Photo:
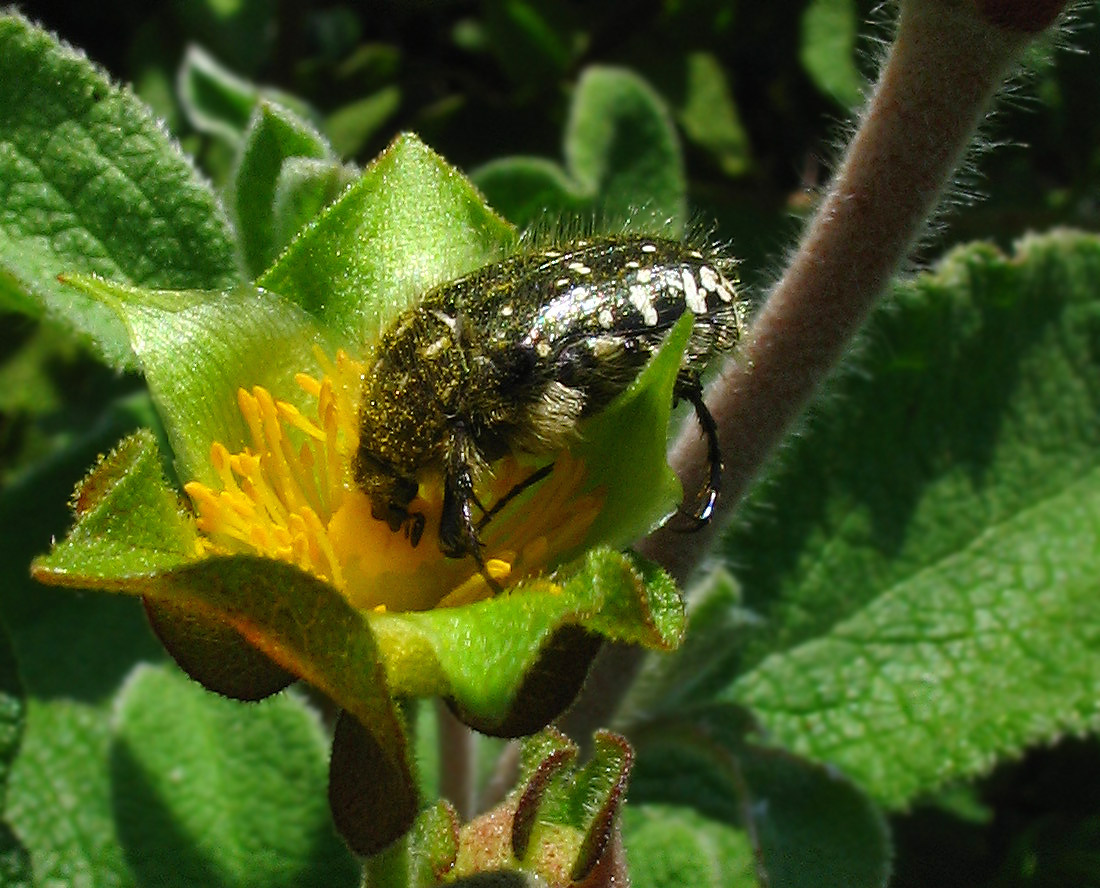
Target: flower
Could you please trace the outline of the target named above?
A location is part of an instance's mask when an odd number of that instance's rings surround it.
[[[582,426],[580,439],[556,457],[550,475],[513,500],[483,529],[487,572],[506,589],[498,595],[469,559],[445,559],[431,539],[441,512],[440,482],[421,477],[417,509],[427,517],[425,535],[417,546],[375,518],[354,479],[363,366],[377,335],[408,304],[431,287],[497,258],[514,245],[514,234],[459,173],[413,137],[401,137],[289,246],[255,284],[214,292],[148,290],[74,274],[66,280],[113,309],[126,325],[171,450],[174,471],[191,505],[165,476],[158,438],[146,430],[130,435],[93,469],[74,497],[75,527],[31,568],[41,582],[141,596],[166,647],[191,676],[221,693],[253,699],[275,692],[297,677],[311,683],[343,710],[332,741],[330,799],[337,825],[353,848],[365,854],[382,848],[410,827],[419,801],[396,697],[441,696],[470,724],[499,734],[533,733],[561,712],[579,688],[599,636],[668,650],[679,642],[685,619],[677,590],[663,573],[616,551],[653,525],[680,497],[664,458],[671,397],[690,327],[681,321],[632,386]],[[511,456],[495,464],[480,501],[495,502],[538,467]]]
[[[238,389],[237,401],[249,433],[249,446],[232,454],[220,440],[211,444],[210,459],[220,482],[220,490],[197,480],[183,485],[194,505],[209,553],[250,552],[291,563],[336,587],[356,609],[403,611],[466,604],[489,597],[494,591],[470,559],[445,559],[429,540],[417,546],[371,515],[369,499],[355,484],[352,465],[358,444],[358,397],[364,371],[362,363],[340,350],[333,362],[317,350],[320,378],[299,372],[294,381],[316,406],[311,417],[288,401],[276,400],[266,388]],[[584,465],[565,451],[557,459],[551,473],[522,504],[509,504],[484,532],[486,570],[495,582],[508,585],[546,570],[554,555],[577,549],[603,504],[599,492],[583,492]],[[479,500],[491,503],[500,499],[532,471],[511,457],[501,460]],[[437,527],[442,509],[441,483],[428,479],[412,508],[428,517],[428,528]]]

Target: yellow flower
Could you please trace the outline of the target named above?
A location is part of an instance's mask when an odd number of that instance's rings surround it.
[[[289,562],[335,586],[355,608],[405,611],[463,604],[491,596],[492,588],[471,559],[446,559],[433,542],[442,506],[442,483],[436,476],[422,479],[414,509],[425,514],[428,530],[417,547],[371,515],[370,502],[354,482],[353,464],[358,445],[358,414],[364,366],[341,350],[333,361],[317,350],[320,377],[299,373],[295,382],[316,405],[311,416],[259,386],[237,392],[237,401],[252,443],[234,454],[219,441],[212,444],[209,457],[222,486],[218,490],[196,480],[185,485],[211,552],[248,552]],[[585,478],[584,465],[563,451],[549,476],[492,518],[483,531],[487,572],[498,583],[509,584],[546,570],[557,558],[580,545],[602,505],[602,494],[581,492]],[[500,461],[478,499],[495,503],[535,469],[510,457]]]

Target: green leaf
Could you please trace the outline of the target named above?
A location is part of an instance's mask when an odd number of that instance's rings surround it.
[[[253,279],[268,267],[285,244],[277,237],[278,220],[274,213],[274,202],[279,178],[285,162],[291,158],[330,159],[331,151],[323,136],[289,110],[262,100],[255,108],[240,148],[237,163],[228,186],[228,208],[237,231],[241,263],[248,277]]]
[[[221,699],[166,668],[139,667],[124,687],[117,702],[115,739],[111,752],[112,799],[121,840],[139,883],[160,886],[333,886],[358,884],[356,864],[334,833],[324,791],[328,744],[316,716],[292,695],[284,694],[254,705]]]
[[[863,80],[855,64],[855,51],[859,22],[855,0],[812,0],[803,11],[800,53],[802,66],[820,90],[845,107],[856,107],[863,99]]]
[[[679,888],[690,885],[694,888],[757,888],[752,847],[744,833],[718,821],[712,820],[685,806],[631,803],[624,808],[622,828],[630,867],[631,883],[636,888]]]
[[[179,477],[217,487],[219,482],[210,458],[211,443],[218,440],[234,453],[252,442],[238,405],[237,390],[263,386],[275,397],[298,406],[308,405],[308,398],[294,381],[296,373],[318,371],[314,347],[320,347],[332,357],[336,347],[317,322],[287,300],[245,284],[224,292],[172,291],[161,292],[140,290],[92,278],[74,277],[69,282],[113,307],[124,319],[171,444]]]
[[[106,711],[59,698],[44,704],[31,700],[23,746],[12,771],[8,797],[8,821],[29,851],[36,885],[83,885],[116,888],[134,888],[137,884],[118,839],[112,807],[108,760],[110,738],[109,719]]]
[[[178,87],[181,103],[190,123],[199,131],[220,137],[234,144],[242,139],[256,105],[260,98],[258,89],[223,66],[200,46],[192,45],[187,48],[182,60],[178,80]]]
[[[337,154],[343,157],[355,157],[366,144],[399,109],[402,99],[401,88],[396,85],[388,85],[371,94],[342,107],[330,114],[325,121],[325,129]]]
[[[161,288],[226,287],[237,279],[227,221],[212,192],[141,102],[113,84],[83,57],[15,14],[0,15],[0,175],[4,210],[0,217],[0,304],[34,315],[47,314],[93,343],[103,357],[116,367],[132,366],[133,360],[123,326],[107,307],[59,285],[57,275],[67,272],[90,272],[128,283]]]
[[[294,236],[326,206],[334,202],[338,196],[358,178],[359,172],[354,166],[342,164],[334,160],[319,160],[302,157],[291,157],[283,163],[276,182],[272,205],[275,241],[282,247],[291,241]]]
[[[13,649],[6,628],[0,622],[0,813],[4,810],[7,786],[12,763],[18,751],[24,728],[24,711],[25,705],[24,694]]]
[[[687,593],[687,626],[682,644],[674,651],[646,658],[640,674],[628,692],[617,717],[622,724],[645,720],[659,713],[675,711],[689,705],[706,702],[727,685],[731,665],[739,659],[741,643],[759,626],[759,619],[743,607],[741,593],[736,581],[725,567],[719,567]]]
[[[751,160],[748,136],[739,118],[735,101],[728,84],[726,71],[719,59],[710,53],[695,52],[687,54],[685,61],[686,70],[683,102],[679,109],[678,118],[687,137],[704,148],[715,157],[724,173],[731,176],[738,176],[746,173]]]
[[[777,888],[818,888],[822,886],[884,888],[889,877],[891,852],[885,821],[875,807],[854,785],[834,771],[791,755],[786,751],[746,742],[746,735],[755,729],[742,713],[726,706],[697,707],[632,729],[639,755],[630,796],[634,802],[689,805],[702,813],[746,830],[764,884]]]
[[[0,883],[7,888],[34,888],[33,875],[30,856],[28,851],[19,839],[6,824],[0,822]]]
[[[300,98],[270,87],[260,87],[242,78],[218,62],[209,52],[197,45],[190,45],[185,52],[177,79],[180,101],[188,120],[197,131],[214,136],[235,147],[242,141],[256,107],[263,102],[278,104],[305,120],[313,120],[312,109]]]
[[[744,649],[741,676],[728,689],[728,698],[752,707],[775,740],[816,759],[836,763],[886,805],[900,806],[950,780],[969,778],[1031,745],[1100,727],[1100,628],[1095,618],[1100,518],[1100,243],[1093,235],[1064,232],[1025,240],[1010,258],[985,245],[959,249],[935,271],[897,288],[890,311],[877,317],[874,350],[836,384],[831,398],[788,450],[760,505],[727,539],[749,606],[766,618]]]
[[[364,171],[363,176],[294,241],[257,283],[296,303],[340,335],[351,350],[361,352],[360,343],[370,343],[400,310],[432,287],[497,259],[514,241],[514,230],[486,206],[467,180],[411,134],[400,137]]]
[[[493,161],[476,171],[473,178],[492,204],[519,226],[547,222],[547,213],[574,217],[610,230],[681,236],[686,225],[686,180],[677,136],[664,103],[646,82],[630,71],[590,66],[577,85],[564,138],[565,170],[545,160],[521,157]]]
[[[283,247],[311,220],[326,206],[335,201],[338,196],[358,178],[359,172],[353,165],[346,165],[334,160],[319,160],[302,157],[291,157],[283,163],[276,182],[272,205],[275,240]]]
[[[20,888],[32,885],[29,852],[10,828],[7,815],[7,800],[9,780],[25,726],[25,701],[15,658],[6,629],[0,622],[0,885]]]

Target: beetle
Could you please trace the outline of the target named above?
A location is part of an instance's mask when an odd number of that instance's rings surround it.
[[[578,424],[605,407],[634,380],[675,322],[687,311],[693,312],[693,326],[674,388],[674,398],[690,401],[708,444],[709,480],[692,515],[695,526],[705,525],[714,508],[722,469],[715,423],[702,399],[700,373],[710,359],[735,347],[744,327],[744,305],[737,294],[736,262],[715,250],[701,250],[676,241],[652,237],[614,236],[579,240],[508,257],[434,289],[395,318],[376,343],[367,363],[359,417],[359,442],[354,465],[354,479],[370,500],[372,515],[417,545],[424,531],[425,517],[409,509],[423,474],[433,471],[443,476],[443,504],[438,535],[440,550],[449,557],[472,556],[484,573],[479,527],[518,491],[545,477],[551,467],[538,470],[490,509],[477,500],[476,483],[494,461],[510,453],[553,455],[578,437]],[[475,524],[474,507],[483,515]]]

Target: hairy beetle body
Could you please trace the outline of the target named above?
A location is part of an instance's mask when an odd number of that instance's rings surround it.
[[[710,358],[735,346],[742,330],[743,316],[731,260],[672,241],[638,237],[592,238],[507,259],[428,292],[424,299],[398,316],[381,337],[368,364],[360,415],[360,440],[355,469],[358,484],[371,499],[373,515],[418,542],[424,526],[423,516],[407,511],[423,472],[436,471],[444,477],[444,502],[439,534],[441,550],[452,556],[472,555],[481,564],[480,543],[470,508],[479,504],[474,493],[476,478],[493,461],[509,453],[554,454],[575,439],[579,421],[601,410],[632,382],[673,324],[688,310],[695,316],[675,395],[691,400],[710,443],[712,490],[699,520],[707,518],[716,493],[719,467],[713,422],[702,403],[698,374]]]

